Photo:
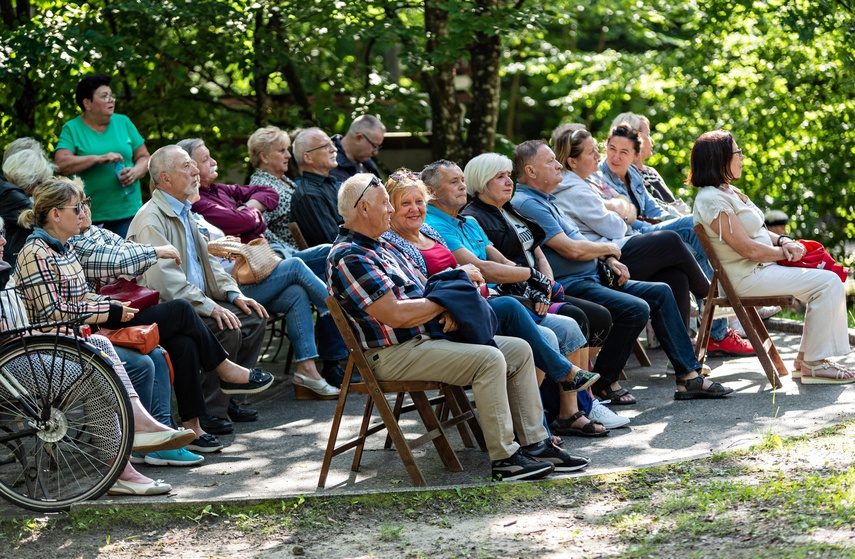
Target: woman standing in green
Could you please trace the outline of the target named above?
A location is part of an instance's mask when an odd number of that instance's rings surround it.
[[[92,220],[97,225],[101,225],[124,238],[131,221],[142,204],[140,180],[146,173],[149,155],[142,136],[128,117],[120,114],[114,114],[116,98],[110,87],[111,77],[106,74],[96,74],[82,79],[77,86],[75,100],[84,113],[63,125],[55,154],[55,160],[60,174],[68,176],[77,175],[84,181],[85,187],[92,199]]]

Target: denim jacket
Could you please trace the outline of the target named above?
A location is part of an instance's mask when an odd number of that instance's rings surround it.
[[[628,192],[626,186],[622,180],[609,168],[607,161],[603,161],[600,165],[600,169],[603,177],[607,183],[620,193],[629,197],[637,208],[639,217],[659,219],[664,219],[668,217],[650,196],[645,188],[644,181],[640,173],[631,165],[628,171],[631,186],[632,196]],[[633,229],[641,229],[646,222],[639,219],[632,224]]]

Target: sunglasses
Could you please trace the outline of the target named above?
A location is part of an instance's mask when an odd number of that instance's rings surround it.
[[[84,202],[81,202],[76,205],[72,206],[60,206],[57,208],[62,209],[73,209],[75,214],[79,215],[83,212],[86,205],[89,205]]]
[[[406,178],[413,180],[420,180],[420,174],[413,172],[409,172],[405,174],[397,173],[393,173],[388,176],[397,182],[401,182]]]
[[[359,202],[363,197],[367,190],[373,186],[384,186],[381,180],[375,176],[371,180],[363,190],[360,195],[357,199],[352,208],[356,208]]]

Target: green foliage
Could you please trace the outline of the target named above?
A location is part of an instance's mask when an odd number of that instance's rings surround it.
[[[698,0],[678,3],[661,0],[539,3],[531,0],[405,0],[240,2],[236,0],[155,0],[29,1],[32,10],[15,11],[27,2],[0,0],[0,146],[21,135],[33,135],[52,150],[63,123],[78,114],[72,91],[83,74],[111,72],[119,111],[130,116],[153,149],[188,136],[203,136],[226,167],[246,163],[245,139],[258,127],[273,123],[288,130],[315,124],[332,133],[343,132],[354,116],[368,111],[380,115],[390,130],[421,132],[432,122],[435,130],[451,130],[457,137],[433,137],[435,151],[465,156],[480,147],[509,153],[519,140],[547,136],[559,122],[582,121],[601,138],[618,113],[631,110],[651,117],[656,151],[650,160],[674,190],[684,183],[692,141],[702,132],[722,126],[732,131],[747,155],[740,185],[761,207],[777,207],[791,214],[798,235],[816,238],[838,252],[843,241],[855,238],[855,186],[850,168],[855,150],[855,118],[853,41],[855,25],[851,4],[829,0]],[[469,137],[485,100],[475,86],[457,86],[455,102],[444,104],[437,80],[491,75],[477,64],[476,50],[496,39],[501,50],[499,119],[489,126],[499,132],[495,142]],[[428,34],[427,9],[446,18],[442,34]]]

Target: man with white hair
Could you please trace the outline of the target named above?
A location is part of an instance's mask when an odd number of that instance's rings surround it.
[[[298,186],[291,199],[291,213],[292,221],[297,223],[309,247],[333,242],[338,234],[338,228],[343,221],[338,212],[336,199],[340,183],[330,173],[337,165],[336,157],[337,151],[336,146],[326,133],[318,128],[309,128],[299,133],[293,143],[294,157],[302,170],[302,176],[296,181]]]
[[[331,138],[338,150],[337,159],[337,167],[330,172],[331,176],[340,182],[342,182],[358,173],[371,173],[380,178],[380,172],[372,157],[377,155],[382,147],[386,131],[385,127],[379,119],[371,115],[362,115],[354,120],[345,136],[338,134]]]
[[[273,380],[270,374],[255,368],[263,341],[268,313],[261,304],[243,294],[235,280],[226,272],[216,258],[208,254],[206,241],[199,231],[196,220],[191,216],[189,199],[198,195],[200,180],[197,165],[184,149],[176,145],[168,145],[157,150],[150,158],[149,167],[153,190],[152,198],[135,215],[128,232],[128,240],[156,246],[172,245],[179,250],[180,263],[174,260],[162,261],[137,278],[139,283],[159,291],[162,300],[186,299],[215,335],[234,362],[251,370],[250,382],[260,386],[269,385]],[[207,370],[201,378],[208,415],[220,421],[214,427],[221,433],[231,432],[234,426],[228,421],[230,397],[221,391],[218,374]],[[209,418],[204,430],[214,434]]]
[[[508,480],[540,478],[554,471],[567,472],[585,468],[587,460],[573,456],[552,444],[542,423],[543,416],[531,350],[527,343],[517,338],[494,336],[496,346],[460,343],[431,337],[425,324],[438,316],[446,333],[455,330],[457,325],[447,309],[424,297],[425,281],[403,254],[379,237],[389,228],[393,208],[382,182],[371,174],[357,174],[342,185],[338,197],[339,212],[344,216],[344,225],[329,255],[329,287],[348,317],[376,376],[383,381],[427,380],[472,387],[492,464],[492,478]]]

